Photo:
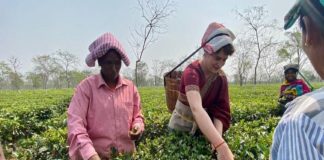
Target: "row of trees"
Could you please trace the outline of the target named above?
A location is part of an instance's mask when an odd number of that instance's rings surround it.
[[[301,33],[296,29],[290,32],[286,32],[284,37],[281,36],[283,31],[278,26],[276,20],[268,20],[268,13],[264,6],[257,6],[246,9],[242,11],[236,10],[235,13],[245,26],[240,33],[236,33],[237,37],[235,44],[236,51],[232,59],[232,63],[228,64],[233,68],[230,80],[243,85],[249,82],[256,84],[258,82],[277,82],[282,81],[284,75],[276,73],[283,73],[283,65],[290,63],[298,63],[302,71],[309,80],[313,80],[320,79],[315,75],[313,70],[306,70],[307,63],[307,59],[301,47]],[[7,61],[0,61],[0,88],[7,88],[15,89],[26,88],[68,88],[73,87],[96,70],[80,70],[76,67],[79,62],[78,56],[65,51],[60,50],[53,54],[37,56],[32,58],[33,70],[24,74],[20,73],[21,64],[18,58],[14,57],[10,57]],[[141,11],[141,16],[144,20],[142,25],[138,28],[135,28],[131,37],[130,44],[136,56],[136,62],[135,69],[128,68],[123,70],[122,74],[129,79],[133,80],[138,86],[158,86],[163,85],[163,74],[168,71],[186,57],[183,57],[179,60],[153,60],[153,65],[149,67],[142,59],[144,53],[148,47],[156,41],[159,34],[166,32],[166,18],[174,12],[174,8],[173,1],[169,0],[162,1],[152,0],[138,0],[138,4]],[[191,59],[199,58],[202,54],[201,52]],[[182,70],[190,61],[182,65]]]
[[[40,88],[46,89],[50,86],[52,88],[69,88],[74,86],[91,73],[91,71],[79,71],[76,66],[79,61],[77,56],[68,52],[59,50],[55,53],[51,55],[43,55],[37,56],[32,58],[33,70],[23,74],[20,72],[21,66],[20,60],[16,57],[11,57],[6,61],[0,61],[0,87],[5,89],[12,88],[10,89],[33,88],[35,89]]]
[[[6,61],[0,61],[0,89],[36,89],[59,88],[69,88],[74,87],[83,79],[90,75],[98,72],[99,68],[97,68],[90,70],[81,70],[76,67],[80,62],[77,56],[66,51],[59,50],[55,53],[50,55],[42,55],[34,57],[32,59],[33,70],[23,74],[20,72],[21,68],[21,64],[19,59],[15,57],[11,57]],[[177,61],[171,60],[152,60],[152,66],[148,66],[148,64],[143,61],[139,62],[137,68],[137,86],[163,86],[163,76],[166,72],[171,70],[178,63],[185,58],[181,58]],[[243,85],[246,83],[254,83],[253,66],[253,60],[252,55],[248,52],[250,46],[245,43],[241,43],[237,40],[237,51],[231,59],[234,60],[228,66],[234,66],[234,75],[228,75],[230,81]],[[262,57],[258,75],[257,82],[279,82],[283,80],[282,71],[282,65],[288,63],[280,56],[282,48],[280,48],[277,53]],[[125,77],[136,82],[135,69],[129,68],[123,68],[121,74]],[[304,75],[310,80],[320,79],[311,71],[303,70]],[[193,60],[202,56],[202,54],[198,54],[179,68],[182,69]]]
[[[245,26],[242,32],[237,36],[238,38],[235,45],[237,50],[234,57],[234,61],[236,73],[235,72],[234,79],[241,85],[252,80],[255,85],[258,82],[268,82],[279,81],[283,79],[283,75],[278,73],[283,73],[283,65],[290,63],[299,64],[301,72],[304,72],[310,80],[320,79],[313,73],[313,70],[306,70],[307,58],[303,52],[301,44],[301,32],[296,28],[295,30],[285,33],[285,37],[281,37],[283,30],[278,25],[276,20],[269,20],[268,13],[264,6],[256,6],[240,11],[236,10],[235,12],[239,19],[243,22]]]
[[[24,88],[27,89],[32,89],[65,88],[69,88],[74,87],[83,79],[91,75],[99,72],[99,67],[91,70],[81,70],[77,68],[77,64],[80,64],[79,60],[77,56],[66,51],[59,50],[55,53],[50,55],[42,55],[34,57],[32,59],[33,70],[23,74],[20,72],[21,68],[21,64],[19,59],[15,57],[11,57],[6,61],[0,61],[0,89],[15,89],[15,90]],[[171,60],[153,60],[154,66],[150,67],[143,61],[139,62],[137,68],[137,76],[138,86],[159,86],[163,85],[163,80],[162,75],[166,72],[171,69],[171,67],[175,66],[175,62]],[[135,69],[127,68],[123,69],[121,74],[125,77],[131,80],[135,81]]]

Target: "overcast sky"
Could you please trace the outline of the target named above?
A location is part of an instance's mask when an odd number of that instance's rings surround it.
[[[106,32],[110,32],[114,34],[124,46],[131,60],[131,68],[134,68],[135,56],[131,49],[129,44],[131,29],[141,24],[140,12],[137,6],[136,0],[38,0],[0,0],[0,61],[5,61],[12,56],[18,57],[22,64],[21,72],[32,71],[31,59],[35,56],[54,53],[58,50],[64,50],[76,55],[80,58],[80,69],[86,68],[84,60],[88,52],[88,47],[97,37]],[[167,32],[159,36],[158,41],[151,46],[144,54],[143,59],[150,66],[153,59],[173,59],[178,60],[193,51],[200,43],[203,34],[209,23],[215,21],[220,22],[230,29],[235,33],[239,33],[243,25],[233,12],[234,9],[242,10],[252,6],[260,5],[264,5],[269,12],[269,19],[277,19],[281,27],[283,24],[283,17],[289,9],[295,2],[295,0],[175,0],[175,7],[176,11],[166,20]],[[225,69],[230,70],[231,67],[226,64]]]

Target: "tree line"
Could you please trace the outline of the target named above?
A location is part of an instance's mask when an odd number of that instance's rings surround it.
[[[59,50],[53,54],[47,54],[33,57],[31,61],[32,61],[33,69],[23,74],[21,71],[21,61],[16,57],[11,57],[6,61],[0,61],[0,89],[11,89],[15,90],[22,89],[38,89],[61,88],[72,88],[76,86],[80,81],[93,74],[99,73],[99,68],[92,69],[88,69],[80,70],[77,66],[80,62],[79,58],[75,55],[66,51]],[[137,68],[138,82],[138,86],[159,86],[163,85],[163,74],[169,70],[175,65],[175,62],[171,60],[153,60],[154,65],[150,67],[143,61],[139,62]],[[135,81],[135,69],[127,68],[123,68],[121,74],[125,77],[131,80]]]
[[[233,56],[230,64],[226,64],[230,66],[232,72],[229,79],[232,82],[240,84],[241,86],[247,83],[264,83],[281,82],[283,79],[283,66],[289,63],[295,63],[300,66],[300,70],[308,80],[315,81],[320,79],[314,71],[309,65],[307,58],[303,52],[300,40],[302,35],[297,28],[282,35],[283,31],[278,25],[277,20],[270,20],[268,12],[264,6],[256,6],[241,10],[235,10],[234,12],[238,19],[243,23],[242,28],[239,33],[236,33],[237,37],[235,44],[236,51]],[[52,54],[48,54],[32,57],[33,70],[23,74],[20,72],[21,66],[20,60],[16,57],[11,57],[5,61],[0,61],[0,89],[13,89],[17,90],[22,88],[33,89],[62,88],[68,88],[75,87],[81,80],[94,73],[98,73],[98,68],[94,70],[81,70],[76,67],[80,62],[79,58],[75,55],[66,51],[59,50]],[[162,3],[152,0],[148,1],[138,0],[138,4],[141,10],[141,16],[144,20],[143,24],[140,28],[135,28],[131,37],[130,45],[136,54],[136,64],[135,69],[129,68],[122,70],[122,75],[127,78],[134,81],[139,86],[163,86],[163,75],[183,60],[185,56],[177,60],[153,60],[152,66],[149,66],[142,60],[143,54],[150,45],[157,41],[157,34],[166,33],[166,26],[165,19],[174,12],[173,1],[168,0]],[[202,51],[181,66],[180,71],[193,60],[202,56]]]

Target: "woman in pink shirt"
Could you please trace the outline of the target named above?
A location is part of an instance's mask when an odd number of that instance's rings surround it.
[[[121,153],[132,153],[135,149],[134,140],[138,139],[144,130],[144,119],[141,110],[140,97],[137,88],[131,81],[124,78],[119,75],[122,60],[127,67],[130,62],[123,48],[116,38],[111,33],[105,33],[92,43],[89,47],[90,54],[86,57],[86,62],[89,67],[95,66],[95,61],[98,60],[98,64],[101,68],[100,73],[89,77],[83,80],[77,87],[68,109],[68,133],[69,155],[71,159],[82,159],[89,160],[108,159],[114,151]]]

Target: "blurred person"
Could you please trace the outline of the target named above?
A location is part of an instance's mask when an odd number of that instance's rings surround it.
[[[229,160],[233,159],[233,155],[228,145],[222,137],[222,134],[230,127],[230,118],[231,120],[227,79],[225,74],[221,69],[224,65],[228,57],[234,53],[233,41],[235,37],[233,33],[223,25],[213,21],[208,27],[202,39],[202,44],[204,51],[202,59],[193,62],[185,68],[181,78],[179,96],[174,110],[171,117],[168,125],[170,129],[195,134],[197,127],[205,135],[211,144],[213,150],[217,152],[218,160]],[[213,37],[215,37],[207,43],[206,42]]]
[[[105,33],[93,42],[89,47],[90,54],[86,57],[86,64],[90,67],[95,66],[96,59],[101,68],[100,73],[89,77],[83,80],[76,88],[75,92],[68,109],[68,133],[69,155],[71,159],[83,159],[87,160],[110,159],[112,154],[119,153],[130,153],[134,152],[135,148],[134,140],[138,139],[144,130],[144,119],[141,110],[140,96],[136,87],[131,81],[124,78],[119,74],[122,60],[127,67],[130,62],[122,46],[114,36],[109,33]]]
[[[312,92],[296,98],[291,102],[286,105],[288,105],[287,109],[275,130],[272,143],[270,159],[275,160],[307,160],[324,159],[324,88],[320,88]],[[298,0],[296,4],[292,8],[285,17],[285,24],[284,28],[287,29],[291,27],[299,17],[300,26],[302,33],[302,47],[314,68],[323,80],[324,78],[324,4],[324,0]]]

